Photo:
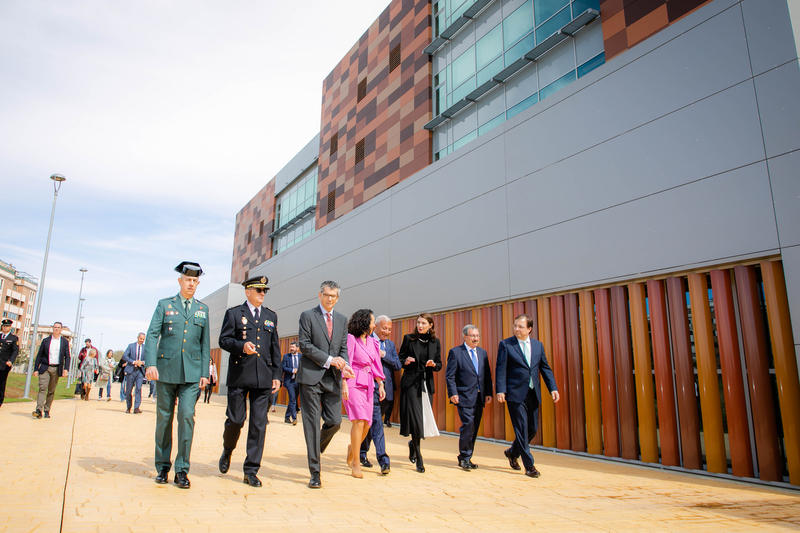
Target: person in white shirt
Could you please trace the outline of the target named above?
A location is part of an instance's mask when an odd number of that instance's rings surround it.
[[[50,418],[50,411],[59,378],[67,376],[70,363],[69,342],[61,336],[63,326],[61,322],[54,322],[53,327],[53,334],[45,338],[40,345],[35,364],[34,376],[39,377],[39,389],[37,397],[37,406],[32,415],[35,419]]]

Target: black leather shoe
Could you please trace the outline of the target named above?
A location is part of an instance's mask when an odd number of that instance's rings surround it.
[[[319,473],[313,473],[308,483],[308,487],[313,489],[317,489],[322,487],[321,481]]]
[[[188,489],[192,486],[185,472],[178,472],[175,474],[174,483],[180,488],[184,489]]]
[[[525,475],[531,477],[536,478],[540,477],[540,473],[536,468],[534,465],[533,467],[529,468],[531,469],[526,468],[525,473]]]
[[[508,450],[504,450],[504,454],[508,460],[509,462],[510,467],[514,470],[520,470],[521,468],[518,462],[517,458],[512,456],[510,451]]]
[[[167,467],[163,467],[158,474],[155,479],[156,484],[167,484],[168,482],[168,478],[169,468]]]
[[[47,411],[45,411],[43,417],[43,418],[47,419],[51,418],[50,415],[51,414]]]
[[[360,461],[361,466],[365,467],[366,468],[372,468],[373,466],[373,464],[367,459],[369,458],[363,457],[365,458],[361,458]]]
[[[218,463],[219,471],[224,474],[228,472],[230,466],[231,452],[224,449]]]
[[[259,479],[255,474],[245,474],[243,481],[244,483],[253,487],[261,487],[262,483]]]
[[[42,418],[42,414],[41,410],[37,409],[36,410],[32,412],[32,414],[33,418],[37,419],[41,419]]]
[[[473,463],[472,463],[471,459],[467,459],[466,462],[469,466],[470,469],[477,469],[478,467],[479,466]]]
[[[425,469],[423,465],[419,464],[417,464],[416,467],[416,471],[420,473],[425,473]]]
[[[131,414],[131,409],[126,409],[125,413],[127,414]]]
[[[386,475],[390,473],[390,465],[386,464],[386,465],[381,466],[381,473],[382,475]]]
[[[385,427],[390,428],[392,428],[392,423],[388,421],[386,422],[385,423]]]
[[[416,453],[413,446],[413,442],[409,440],[408,444],[409,450],[409,460],[412,464],[416,462]]]
[[[470,471],[471,469],[468,460],[464,460],[458,459],[458,466],[462,469],[466,471]]]

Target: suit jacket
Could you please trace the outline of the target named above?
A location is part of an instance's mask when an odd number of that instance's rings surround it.
[[[448,398],[458,394],[459,400],[459,405],[466,407],[473,407],[479,402],[485,405],[485,398],[492,395],[492,380],[487,351],[480,347],[475,348],[478,361],[479,372],[476,373],[472,359],[465,345],[462,344],[451,349],[448,355],[446,367],[446,381]]]
[[[400,385],[403,390],[412,387],[421,387],[421,380],[425,379],[427,393],[432,396],[435,392],[433,372],[437,372],[442,368],[441,353],[441,345],[438,338],[427,343],[417,340],[415,336],[409,334],[403,337],[399,357],[404,369]],[[409,357],[413,357],[416,362],[406,365],[405,360]],[[435,364],[432,368],[425,366],[428,360],[433,360]]]
[[[293,377],[295,377],[295,383],[296,381],[296,377],[294,373],[293,374],[292,355],[294,354],[288,353],[283,356],[282,362],[282,366],[283,376],[282,380],[285,387],[288,387],[288,384],[291,383]],[[298,360],[298,364],[299,366],[299,361],[302,355],[299,351],[296,355]]]
[[[0,369],[4,369],[2,367],[9,368],[6,364],[8,362],[14,363],[19,351],[19,340],[16,335],[9,333],[5,339],[0,340]]]
[[[179,294],[175,296],[159,300],[147,331],[145,346],[145,355],[146,367],[156,366],[159,374],[158,381],[171,384],[198,383],[201,378],[209,378],[210,348],[208,316],[208,306],[195,299],[188,317],[185,311]]]
[[[132,364],[136,357],[136,348],[138,343],[134,342],[127,346],[122,356],[121,360],[125,362],[124,372],[125,376],[130,374],[139,369],[144,374],[145,366],[137,367]],[[145,362],[145,346],[143,343],[140,355],[141,360]]]
[[[265,389],[272,388],[272,381],[279,379],[280,355],[277,327],[277,315],[267,307],[261,306],[259,312],[259,321],[256,322],[246,302],[238,306],[228,309],[224,316],[219,338],[219,346],[230,354],[227,375],[227,387],[248,389]],[[245,342],[252,342],[256,347],[256,353],[248,355],[244,351]]]
[[[302,384],[313,385],[319,383],[326,371],[323,365],[327,362],[329,357],[341,357],[349,363],[349,359],[347,351],[347,317],[335,311],[331,312],[333,324],[331,338],[328,337],[327,328],[324,316],[319,306],[301,313],[299,320],[298,342],[302,355],[299,360],[297,376],[297,381]],[[341,387],[341,372],[332,366],[336,383]]]
[[[512,336],[500,342],[498,349],[496,365],[496,393],[505,393],[507,402],[520,403],[524,402],[532,379],[537,400],[541,403],[540,381],[538,376],[542,375],[549,392],[557,391],[554,376],[545,356],[543,344],[537,340],[530,338],[531,350],[531,362],[529,366],[516,337]]]
[[[35,371],[41,374],[47,371],[49,364],[49,352],[52,336],[47,336],[42,342],[38,351],[35,364]],[[69,343],[66,338],[62,336],[60,339],[61,343],[59,355],[58,374],[60,376],[62,375],[65,368],[69,368],[70,362],[69,347]]]
[[[394,375],[395,371],[399,371],[402,367],[395,345],[391,340],[387,339],[384,343],[385,356],[381,360],[385,379],[384,383],[385,391],[385,400],[390,401],[394,399],[394,392],[397,388]],[[376,338],[380,344],[381,340],[374,334],[372,336]]]

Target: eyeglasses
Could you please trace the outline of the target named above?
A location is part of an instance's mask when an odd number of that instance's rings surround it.
[[[338,298],[338,294],[326,293],[322,293],[321,296],[322,298],[329,299],[336,299]]]
[[[267,289],[263,288],[253,288],[250,290],[253,290],[260,294],[265,294],[267,291]]]

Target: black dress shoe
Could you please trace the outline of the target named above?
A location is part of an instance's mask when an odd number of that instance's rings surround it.
[[[388,421],[384,423],[387,428],[391,428],[392,427],[392,423]]]
[[[41,419],[42,417],[42,413],[40,409],[36,409],[36,410],[32,412],[32,414],[33,418],[37,419]]]
[[[473,463],[472,463],[471,459],[467,459],[466,462],[469,466],[470,469],[477,469],[478,467],[479,466]]]
[[[168,478],[169,468],[167,467],[163,467],[158,474],[155,479],[156,484],[167,484],[168,482]]]
[[[534,465],[533,467],[529,468],[531,469],[526,468],[525,473],[525,475],[531,477],[536,478],[540,477],[540,473],[536,468]]]
[[[290,419],[285,419],[285,423],[287,424],[291,424],[292,423]]]
[[[320,476],[321,475],[317,472],[312,474],[310,479],[308,483],[308,487],[313,489],[317,489],[322,487]]]
[[[517,458],[512,456],[510,451],[508,450],[504,450],[504,454],[508,460],[509,462],[510,467],[514,470],[520,470],[521,468],[518,462]]]
[[[458,459],[458,466],[462,469],[466,471],[470,471],[471,469],[468,460],[466,460]]]
[[[192,486],[185,472],[176,472],[174,482],[179,488],[188,489]]]
[[[243,482],[253,487],[261,487],[262,483],[259,479],[255,474],[245,474],[244,477]]]
[[[381,466],[381,473],[382,475],[386,475],[390,473],[390,465],[386,464],[386,465]]]
[[[46,420],[47,419],[51,418],[50,415],[49,411],[45,411],[43,416]]]
[[[419,464],[416,464],[416,471],[420,473],[425,473],[425,469],[423,465]]]
[[[219,471],[224,474],[228,472],[230,466],[231,452],[224,449],[218,463]]]
[[[413,446],[413,442],[409,440],[408,444],[409,450],[409,460],[412,464],[416,462],[416,453]]]
[[[363,457],[365,458],[361,458],[360,461],[361,466],[365,467],[366,468],[372,468],[373,466],[373,464],[367,459],[369,458]]]

